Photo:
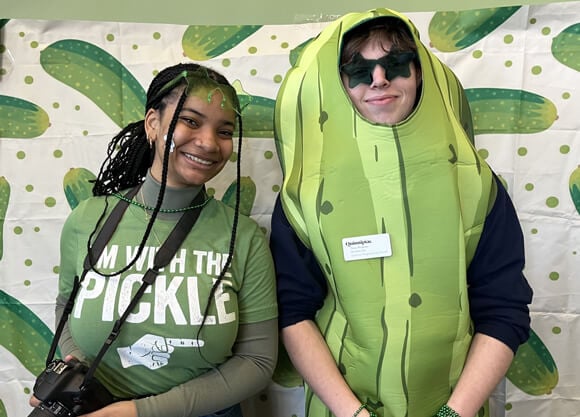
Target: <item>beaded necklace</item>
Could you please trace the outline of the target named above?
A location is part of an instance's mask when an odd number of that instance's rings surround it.
[[[206,198],[201,204],[175,209],[166,209],[160,208],[158,212],[165,213],[177,213],[186,211],[202,207],[206,205],[214,196],[207,196],[206,194]],[[148,206],[132,199],[128,199],[119,193],[115,193],[112,195],[119,199],[139,207],[145,210],[154,211],[155,207]]]

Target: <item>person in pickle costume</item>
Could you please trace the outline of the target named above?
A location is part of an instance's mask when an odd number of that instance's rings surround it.
[[[524,260],[523,235],[513,206],[501,182],[474,149],[470,110],[460,82],[455,75],[420,42],[417,28],[405,16],[383,8],[363,13],[350,13],[331,23],[305,46],[295,66],[289,71],[279,91],[275,115],[276,142],[284,179],[272,218],[271,246],[276,267],[281,336],[292,362],[306,382],[306,417],[429,417],[434,416],[469,417],[490,415],[487,399],[506,372],[519,345],[528,339],[532,291],[523,275]]]
[[[255,221],[206,194],[205,184],[223,169],[233,152],[234,136],[238,136],[238,185],[242,129],[239,103],[235,91],[224,77],[211,69],[191,63],[172,66],[160,71],[149,86],[144,120],[130,124],[113,139],[93,189],[94,197],[83,201],[71,212],[62,230],[57,320],[62,314],[76,275],[80,276],[88,246],[93,244],[95,232],[116,203],[125,198],[124,190],[140,186],[100,258],[95,259],[82,285],[59,345],[67,360],[75,357],[90,364],[100,350],[114,323],[124,311],[154,256],[182,214],[187,210],[201,209],[199,217],[168,266],[163,268],[122,327],[119,335],[98,365],[95,376],[117,399],[123,399],[86,415],[92,417],[124,417],[241,416],[240,402],[268,385],[276,363],[278,344],[277,311],[274,270],[267,239]],[[193,207],[192,202],[200,192],[203,202]]]

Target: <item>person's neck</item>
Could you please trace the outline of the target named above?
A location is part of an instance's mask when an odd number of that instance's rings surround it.
[[[202,189],[202,186],[194,186],[179,188],[166,186],[163,200],[161,208],[163,210],[177,210],[185,208],[191,205],[192,201]],[[141,203],[152,208],[156,206],[161,187],[161,183],[156,180],[151,174],[149,170],[146,176],[146,178],[136,198]]]

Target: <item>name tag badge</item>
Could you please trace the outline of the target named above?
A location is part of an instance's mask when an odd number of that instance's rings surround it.
[[[379,234],[346,238],[342,239],[343,252],[345,261],[368,259],[384,257],[388,257],[392,255],[392,251],[389,233],[382,233],[384,234]]]

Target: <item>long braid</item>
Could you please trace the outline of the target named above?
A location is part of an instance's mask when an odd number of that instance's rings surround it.
[[[239,131],[238,146],[238,154],[236,164],[236,199],[230,244],[228,252],[228,256],[218,277],[212,287],[208,297],[208,301],[204,310],[202,321],[197,333],[198,338],[205,323],[209,310],[211,304],[211,300],[215,294],[227,271],[231,264],[235,247],[235,242],[239,217],[240,196],[241,164],[242,136],[242,119],[240,115],[238,118]]]
[[[134,186],[142,182],[150,165],[153,152],[147,141],[143,121],[131,123],[112,139],[108,146],[106,160],[101,166],[99,174],[93,186],[93,194],[96,196],[109,195]]]
[[[162,176],[160,185],[160,189],[157,202],[147,226],[144,236],[142,240],[142,246],[146,242],[162,204],[165,193],[167,178],[169,157],[171,150],[171,146],[168,144],[171,142],[179,114],[187,97],[186,91],[184,90],[180,97],[175,109],[175,111],[169,126],[167,136],[167,142],[164,150],[164,154],[162,172]],[[137,255],[139,255],[142,248],[141,244]],[[137,259],[136,255],[135,259]]]

